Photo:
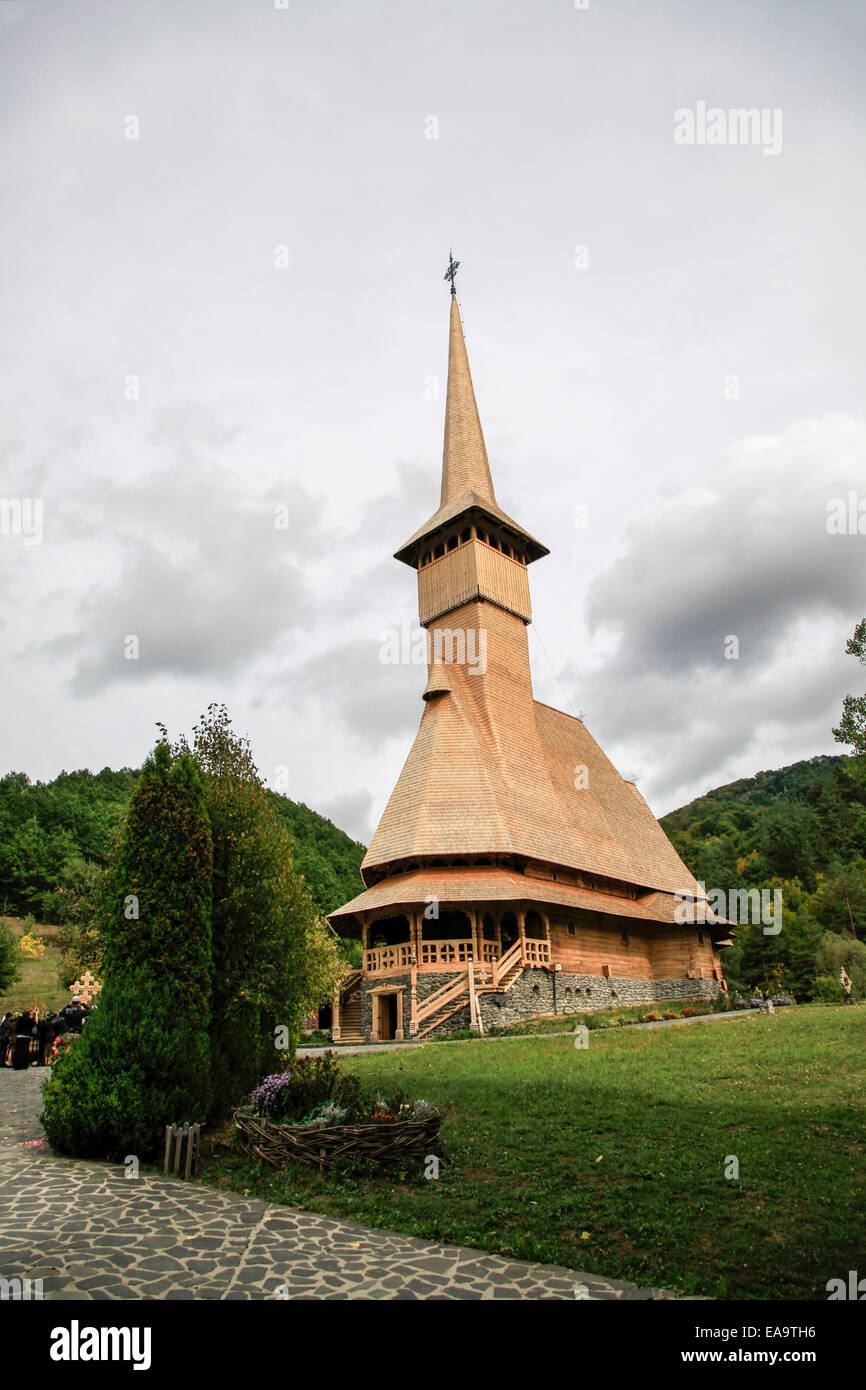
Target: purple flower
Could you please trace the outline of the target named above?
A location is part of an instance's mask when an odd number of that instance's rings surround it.
[[[270,1111],[291,1084],[292,1080],[292,1072],[286,1072],[273,1074],[265,1078],[259,1086],[252,1092],[251,1101],[259,1114],[265,1114]]]

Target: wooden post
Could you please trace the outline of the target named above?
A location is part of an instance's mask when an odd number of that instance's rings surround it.
[[[468,975],[470,1013],[470,1030],[474,1032],[480,1031],[480,1017],[476,992],[475,988],[474,969],[474,965],[471,961],[467,967]]]
[[[400,988],[397,992],[397,1013],[395,1033],[395,1041],[404,1041],[403,1002],[404,990]]]
[[[185,1178],[189,1179],[191,1174],[194,1143],[197,1143],[199,1129],[199,1125],[195,1124],[187,1131],[187,1149],[185,1169]]]
[[[340,992],[339,986],[332,1002],[332,1021],[331,1034],[333,1042],[339,1043],[341,1039],[340,1016]]]
[[[417,963],[413,963],[411,967],[410,1013],[409,1032],[410,1038],[416,1036],[418,1031],[417,1012]]]
[[[173,1134],[175,1146],[173,1172],[176,1177],[179,1173],[180,1169],[180,1160],[184,1137],[188,1134],[189,1127],[186,1123],[180,1132],[177,1127],[173,1126]]]
[[[166,1124],[165,1131],[164,1173],[168,1175],[171,1155],[172,1127]]]
[[[479,938],[479,910],[476,908],[471,908],[470,914],[472,941],[472,956],[473,962],[480,963]]]
[[[519,937],[521,949],[521,960],[524,965],[526,961],[526,941],[525,926],[526,914],[525,910],[521,909],[517,912],[519,931]]]

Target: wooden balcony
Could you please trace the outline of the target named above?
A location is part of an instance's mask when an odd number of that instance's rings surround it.
[[[364,953],[364,970],[366,975],[377,974],[385,974],[408,970],[412,963],[412,945],[408,942],[368,949]]]
[[[472,939],[425,940],[421,942],[420,958],[415,962],[419,970],[439,971],[453,969],[462,970],[471,962],[483,966],[492,966],[499,960],[497,942],[485,940],[480,941],[480,960],[475,961]],[[364,972],[367,976],[403,973],[411,969],[413,948],[409,941],[397,944],[366,949],[364,953]],[[545,940],[526,938],[521,963],[528,967],[550,964],[550,943]]]

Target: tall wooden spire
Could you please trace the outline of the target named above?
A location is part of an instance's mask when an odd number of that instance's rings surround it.
[[[466,494],[495,504],[495,495],[469,365],[463,330],[456,297],[452,297],[450,311],[449,359],[440,506],[460,501]]]
[[[435,551],[439,539],[455,527],[461,532],[467,524],[492,528],[510,552],[515,546],[525,565],[549,553],[547,548],[504,512],[497,503],[471,375],[461,320],[451,275],[452,283],[450,315],[448,374],[440,501],[439,508],[396,553],[396,558],[417,569],[428,544]]]

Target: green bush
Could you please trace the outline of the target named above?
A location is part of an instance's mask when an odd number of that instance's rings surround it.
[[[10,924],[4,920],[0,920],[0,993],[5,993],[10,986],[16,982],[20,975],[22,958],[18,939]]]
[[[818,977],[816,981],[814,996],[815,1000],[824,1003],[842,1003],[844,999],[844,991],[839,978],[834,976],[825,974]]]
[[[148,972],[143,971],[106,986],[81,1035],[53,1066],[43,1094],[42,1122],[52,1148],[78,1157],[122,1162],[130,1154],[146,1160],[161,1152],[166,1124],[204,1121],[208,1099],[208,1041],[205,1032],[195,1032],[170,985],[158,982]]]

